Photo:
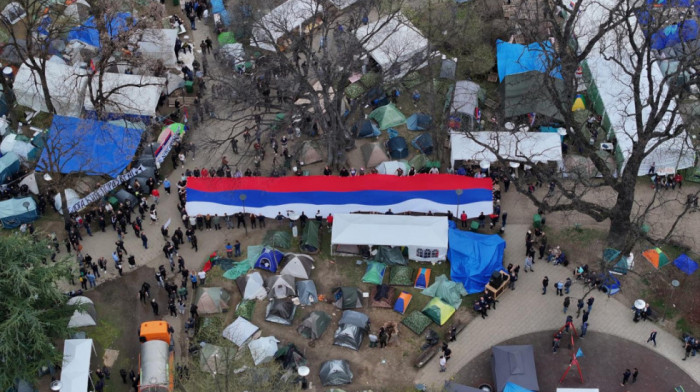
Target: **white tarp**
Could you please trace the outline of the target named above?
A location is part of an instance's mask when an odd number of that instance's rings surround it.
[[[337,8],[341,10],[342,10],[356,3],[359,0],[329,0],[330,3]]]
[[[525,162],[529,161],[534,163],[545,162],[557,162],[562,164],[561,137],[556,133],[532,132],[473,132],[466,134],[453,132],[450,136],[451,150],[451,164],[453,168],[456,161],[463,160],[487,161],[491,163],[498,161],[498,157],[492,150],[498,151],[498,155],[503,159],[519,162]]]
[[[175,44],[178,34],[178,30],[174,29],[144,29],[138,44],[138,50],[143,58],[151,60],[161,60],[165,66],[169,68],[177,66],[177,59],[174,50]]]
[[[247,320],[239,316],[236,320],[225,328],[222,333],[223,337],[231,341],[239,347],[242,347],[245,343],[249,339],[259,330],[259,328]]]
[[[242,278],[245,279],[245,286],[243,296],[244,299],[251,300],[257,299],[261,300],[267,297],[268,292],[265,287],[264,282],[262,275],[258,272],[254,272]]]
[[[88,388],[88,382],[90,371],[90,364],[93,347],[93,343],[92,339],[69,339],[64,342],[63,360],[60,380],[62,385],[61,392],[85,392]]]
[[[278,349],[278,344],[279,340],[272,336],[268,337],[262,337],[252,341],[248,345],[249,349],[255,365],[257,365],[268,362],[274,359],[274,356]]]
[[[74,117],[80,117],[82,110],[82,104],[87,84],[87,79],[85,70],[51,61],[46,61],[45,65],[48,88],[52,103],[58,115]],[[32,70],[24,63],[17,72],[13,88],[19,105],[25,106],[37,111],[48,112],[44,93],[39,75]]]
[[[166,80],[163,78],[148,76],[111,73],[104,73],[102,76],[102,90],[104,95],[109,94],[105,107],[107,113],[125,115],[134,115],[152,117],[156,116],[156,111],[161,92],[165,85]],[[90,98],[89,88],[84,100],[85,109],[89,111],[93,111],[94,107]],[[92,94],[96,95],[98,90],[99,82],[99,76],[95,76],[92,82]]]
[[[2,12],[2,16],[12,25],[16,24],[18,22],[25,17],[26,17],[27,13],[19,2],[11,2],[4,8]]]
[[[411,22],[400,13],[398,13],[358,27],[355,33],[357,38],[362,43],[363,47],[382,69],[387,79],[399,79],[412,69],[423,68],[427,63],[429,42]]]
[[[29,142],[23,141],[17,139],[17,134],[11,133],[5,135],[2,140],[0,144],[0,153],[5,154],[12,152],[16,153],[21,159],[25,161],[29,160],[29,154],[36,148]]]
[[[409,258],[413,260],[434,262],[440,260],[444,260],[448,246],[448,221],[446,217],[428,216],[384,215],[355,214],[339,214],[334,217],[332,231],[331,244],[332,250],[336,245],[407,246],[409,250]],[[438,257],[418,257],[415,249],[424,249],[437,250]]]
[[[633,13],[630,10],[629,22],[624,23],[616,29],[610,29],[595,45],[585,61],[590,71],[605,108],[605,115],[610,123],[625,163],[631,154],[638,131],[635,115],[634,86],[629,73],[633,66],[630,57],[635,55],[630,43],[626,25],[629,23],[638,30],[634,33],[634,40],[639,47],[643,47],[644,37]],[[684,130],[674,139],[665,141],[646,156],[639,168],[638,175],[646,175],[652,164],[656,163],[656,170],[681,169],[695,166],[695,154],[687,134]],[[591,36],[598,33],[599,28],[610,16],[612,9],[619,6],[625,7],[626,2],[621,3],[614,0],[601,0],[582,4],[574,28],[580,48],[587,45]],[[648,68],[645,60],[639,83],[640,101],[645,105],[649,92],[649,78],[654,85],[652,92],[662,102],[669,88],[666,84],[656,61]],[[671,113],[676,108],[673,102],[657,127],[658,132],[665,132],[672,121],[674,127],[683,124],[678,114],[674,118]],[[644,125],[651,114],[651,108],[647,105],[642,108],[642,121]],[[654,146],[656,138],[648,142],[648,147]]]
[[[253,28],[253,37],[250,41],[250,45],[259,48],[270,51],[274,51],[279,39],[285,35],[291,33],[294,29],[299,28],[316,14],[323,12],[323,7],[314,0],[289,0],[274,9],[260,20]]]
[[[466,81],[457,81],[455,85],[454,96],[451,105],[451,112],[464,114],[468,116],[474,117],[475,111],[478,106],[478,94],[480,89],[479,85],[473,82],[464,80]]]

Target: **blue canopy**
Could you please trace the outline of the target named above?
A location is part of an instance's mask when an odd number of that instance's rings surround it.
[[[527,46],[519,44],[505,42],[497,39],[497,62],[499,81],[502,83],[506,76],[535,71],[543,73],[552,68],[552,62],[556,53],[553,48],[551,42],[547,41],[540,43],[533,43]],[[562,79],[559,64],[550,71],[550,76],[560,79]]]
[[[406,123],[407,129],[411,131],[423,131],[428,129],[431,125],[432,121],[432,117],[426,114],[422,113],[416,113],[407,118]]]
[[[211,7],[212,13],[220,13],[225,10],[223,0],[211,0]]]
[[[275,273],[277,270],[281,261],[284,256],[281,252],[275,249],[271,248],[264,248],[262,252],[255,262],[254,268],[266,270]]]
[[[658,50],[677,45],[682,42],[688,42],[697,39],[698,35],[698,23],[694,20],[690,19],[684,21],[679,24],[672,24],[651,35],[651,48]]]
[[[58,168],[63,173],[83,172],[90,175],[108,175],[115,177],[131,162],[141,139],[142,129],[132,128],[89,119],[83,119],[54,115],[47,142],[37,166],[37,171],[44,171]],[[54,167],[48,167],[49,162],[57,162]]]
[[[68,41],[77,40],[89,45],[100,48],[99,32],[96,26],[95,21],[93,16],[90,16],[82,25],[77,26],[70,30],[67,37]],[[118,13],[111,18],[105,17],[107,32],[110,38],[112,38],[124,31],[128,31],[130,28],[128,21],[131,17],[130,13],[124,12],[126,13]],[[135,25],[135,20],[131,22]]]
[[[679,269],[683,272],[688,275],[692,275],[698,268],[698,263],[689,258],[686,254],[681,254],[678,258],[674,260],[673,264]]]
[[[498,235],[487,235],[458,230],[454,222],[450,222],[450,226],[448,234],[449,246],[447,254],[451,267],[451,280],[462,283],[469,294],[483,291],[490,278],[492,273],[503,269],[503,256],[506,245],[505,241]]]
[[[11,199],[0,202],[0,221],[5,229],[11,229],[21,226],[22,224],[31,222],[39,218],[35,201],[30,197],[24,197],[26,198]]]

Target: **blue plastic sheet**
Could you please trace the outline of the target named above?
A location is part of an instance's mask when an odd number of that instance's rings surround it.
[[[487,235],[459,230],[454,222],[450,222],[450,228],[448,233],[449,245],[447,256],[450,262],[451,269],[450,274],[451,280],[462,283],[469,294],[482,292],[488,283],[493,272],[503,270],[503,256],[506,245],[505,241],[498,235]]]
[[[552,61],[559,61],[554,57],[556,54],[550,42],[534,43],[527,45],[515,44],[497,40],[497,62],[499,81],[502,82],[506,76],[534,71],[544,73],[551,68],[550,76],[561,79],[560,64],[552,69]]]

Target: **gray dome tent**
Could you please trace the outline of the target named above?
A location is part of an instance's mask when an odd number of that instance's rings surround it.
[[[266,283],[269,291],[268,298],[283,298],[291,296],[295,294],[295,279],[293,276],[285,275],[275,275],[267,278]]]
[[[296,311],[296,307],[290,299],[286,298],[284,299],[277,299],[270,301],[267,307],[265,320],[271,322],[286,325],[291,325]]]
[[[301,304],[304,305],[311,305],[318,302],[318,295],[317,290],[315,284],[312,280],[302,280],[295,283],[296,284],[297,295]]]
[[[431,135],[428,133],[423,133],[412,140],[412,145],[422,153],[426,155],[431,155],[433,151],[434,146]]]
[[[345,309],[362,308],[361,296],[362,295],[359,289],[355,287],[338,287],[333,290],[335,300],[334,302],[334,306],[340,309]]]
[[[338,328],[334,335],[334,345],[349,348],[357,351],[361,347],[364,335],[369,329],[369,320],[368,316],[362,313],[350,310],[348,310],[343,312]]]
[[[266,298],[268,293],[264,285],[264,282],[262,276],[259,272],[254,272],[247,275],[241,276],[236,279],[236,283],[244,300],[261,299]]]
[[[353,376],[348,361],[344,360],[331,360],[323,363],[321,366],[319,375],[323,386],[328,386],[349,384],[352,382]]]
[[[70,319],[68,325],[69,328],[76,328],[90,326],[95,326],[97,321],[97,315],[93,301],[84,296],[77,296],[71,298],[67,301],[67,305],[74,306],[81,306],[81,310],[76,309]]]
[[[331,316],[322,311],[314,311],[306,316],[302,321],[298,327],[297,330],[300,334],[308,339],[319,339],[331,323]]]

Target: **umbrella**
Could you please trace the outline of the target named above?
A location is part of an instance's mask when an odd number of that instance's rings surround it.
[[[673,264],[679,269],[683,272],[688,275],[692,275],[698,268],[698,264],[686,255],[682,253],[678,258],[674,260]]]
[[[635,300],[634,305],[635,308],[640,310],[644,308],[646,304],[644,300],[640,299],[636,299],[638,300]]]
[[[647,250],[642,253],[643,257],[647,259],[657,270],[670,262],[670,261],[666,254],[665,254],[659,247]]]

